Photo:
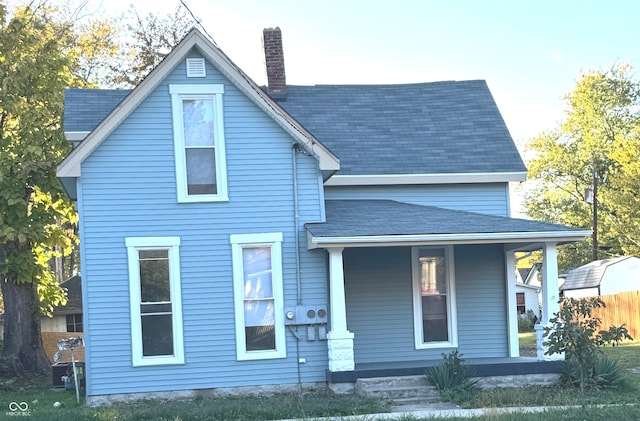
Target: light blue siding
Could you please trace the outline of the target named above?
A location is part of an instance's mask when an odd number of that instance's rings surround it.
[[[321,220],[323,199],[316,159],[301,154],[297,155],[300,222],[295,224],[292,170],[292,141],[282,129],[209,65],[206,79],[186,79],[185,65],[181,64],[143,102],[83,163],[80,192],[83,266],[87,333],[88,395],[287,383],[324,381],[327,362],[326,341],[306,341],[306,329],[299,329],[299,356],[296,352],[296,338],[287,330],[287,359],[236,362],[230,234],[280,232],[284,233],[283,260],[285,306],[295,306],[297,300],[294,234],[300,237],[302,301],[308,304],[326,304],[326,252],[306,252],[303,223]],[[127,259],[125,237],[176,236],[181,238],[180,257],[184,331],[185,365],[132,368]],[[229,203],[177,203],[169,84],[221,83],[225,85],[224,110]],[[298,367],[298,357],[305,357],[307,363]]]
[[[466,358],[501,357],[508,357],[507,320],[505,287],[506,281],[503,245],[472,245],[456,247],[456,278],[458,318],[459,348]]]
[[[449,209],[468,211],[500,216],[509,216],[509,196],[508,183],[493,183],[489,184],[458,184],[436,185],[412,185],[404,186],[400,185],[386,186],[338,186],[326,187],[326,200],[352,200],[356,199],[365,200],[392,200],[413,204],[434,206]]]
[[[441,359],[441,354],[453,350],[449,348],[416,350],[414,340],[411,265],[411,249],[406,247],[386,248],[348,249],[344,250],[345,285],[348,329],[355,334],[354,347],[356,363],[399,361],[411,361]],[[459,348],[466,358],[507,357],[507,333],[504,288],[504,261],[501,245],[477,246],[458,246],[454,248]]]

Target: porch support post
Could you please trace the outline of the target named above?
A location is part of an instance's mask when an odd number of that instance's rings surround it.
[[[506,289],[506,293],[507,297],[506,301],[507,310],[506,314],[507,318],[508,333],[509,355],[511,357],[519,357],[518,320],[519,315],[517,311],[516,294],[515,285],[516,287],[516,270],[515,255],[513,251],[505,250]]]
[[[543,341],[544,327],[550,326],[550,320],[553,316],[553,314],[559,312],[559,302],[558,269],[556,243],[544,243],[543,247],[542,282],[542,317],[540,323],[535,326],[536,333],[537,355],[538,360],[544,360],[548,361],[555,360],[563,360],[565,356],[561,354],[545,355],[546,347],[543,346]]]
[[[353,371],[355,367],[353,346],[354,342],[354,333],[347,331],[346,312],[346,306],[344,282],[343,248],[328,248],[330,277],[329,283],[330,307],[330,317],[331,331],[327,334],[329,369],[332,372],[345,371]]]

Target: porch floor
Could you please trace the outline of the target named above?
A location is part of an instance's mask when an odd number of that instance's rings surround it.
[[[490,358],[464,359],[465,364],[471,367],[475,377],[504,376],[514,375],[560,373],[563,367],[564,361],[539,361],[535,358],[529,357],[510,358]],[[328,383],[352,383],[361,378],[423,375],[426,367],[442,365],[443,359],[433,360],[388,362],[366,363],[356,363],[354,371],[340,372],[331,372],[327,370],[326,376]]]

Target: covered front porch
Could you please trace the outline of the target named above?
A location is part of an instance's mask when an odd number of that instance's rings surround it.
[[[426,366],[442,364],[442,355],[456,350],[463,354],[466,362],[475,367],[478,376],[493,376],[550,373],[557,373],[560,369],[559,355],[545,355],[542,345],[542,329],[558,309],[557,244],[583,240],[590,232],[559,225],[381,200],[356,201],[327,201],[327,219],[325,223],[307,224],[308,248],[325,248],[329,255],[330,330],[327,336],[329,363],[327,377],[329,383],[352,382],[358,378],[423,374]],[[536,358],[523,358],[519,356],[515,284],[515,251],[542,249],[543,257],[543,300],[542,317],[538,327],[538,349]]]
[[[506,358],[487,358],[465,359],[465,364],[470,366],[474,377],[507,376],[517,376],[535,374],[544,374],[561,373],[563,361],[540,361],[536,358],[526,357],[508,357]],[[368,378],[412,376],[417,375],[424,375],[427,367],[436,366],[442,364],[442,359],[437,360],[403,361],[376,363],[361,363],[355,364],[354,370],[334,372],[327,370],[326,377],[329,384],[341,383],[354,383],[357,379]]]

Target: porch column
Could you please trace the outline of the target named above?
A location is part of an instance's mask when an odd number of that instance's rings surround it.
[[[329,369],[332,372],[345,371],[353,371],[355,367],[353,346],[354,340],[354,333],[347,331],[345,290],[344,285],[343,248],[328,248],[329,260],[330,278],[329,282],[330,308],[330,323],[331,331],[327,334]]]
[[[544,331],[543,330],[545,326],[550,326],[550,320],[555,312],[559,312],[559,296],[557,256],[556,243],[544,243],[543,247],[542,282],[542,317],[540,322],[535,325],[536,334],[537,354],[538,360],[544,360],[548,361],[555,360],[564,360],[564,355],[559,354],[545,355],[546,347],[543,346],[543,337]]]

